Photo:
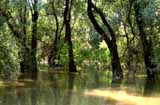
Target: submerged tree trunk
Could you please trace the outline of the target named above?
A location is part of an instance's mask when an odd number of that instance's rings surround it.
[[[68,48],[69,60],[69,71],[72,72],[77,72],[76,67],[74,60],[73,48],[72,44],[71,35],[71,27],[70,23],[71,17],[71,12],[72,0],[65,0],[65,4],[64,17],[65,32],[65,40],[67,41],[69,49]]]
[[[31,72],[37,72],[37,61],[36,57],[37,49],[37,28],[38,14],[37,6],[38,4],[38,0],[34,0],[34,3],[32,4],[33,6],[32,21],[32,35],[31,50],[31,54],[30,52],[31,60],[31,64],[30,68]]]
[[[102,37],[105,41],[109,49],[112,56],[111,62],[112,64],[112,68],[113,78],[118,79],[124,78],[123,77],[123,73],[121,67],[119,58],[118,53],[116,41],[116,37],[114,32],[112,28],[106,19],[103,12],[96,7],[92,2],[91,0],[88,0],[88,14],[89,18],[91,21],[93,25],[96,30]],[[101,26],[100,28],[100,26],[95,18],[94,14],[93,13],[93,8],[95,13],[96,12],[101,18],[103,23],[106,27],[107,27],[109,32],[110,32],[110,34],[109,36]]]
[[[154,74],[153,67],[155,66],[152,61],[153,58],[151,57],[153,57],[152,52],[152,45],[151,40],[149,37],[147,40],[147,36],[143,28],[143,21],[140,5],[141,4],[135,3],[134,7],[135,11],[136,20],[139,31],[139,36],[140,36],[143,49],[144,62],[145,62],[146,71],[148,78],[154,78],[155,76],[155,72]]]

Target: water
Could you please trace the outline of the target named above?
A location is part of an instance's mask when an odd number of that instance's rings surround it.
[[[61,72],[54,72],[50,73],[46,72],[41,72],[37,75],[39,76],[34,75],[29,77],[24,75],[20,76],[18,80],[14,80],[0,81],[0,105],[160,105],[160,86],[158,82],[160,81],[156,80],[152,81],[151,80],[147,80],[143,77],[141,77],[134,79],[125,79],[121,81],[112,81],[109,76],[99,73],[93,73],[73,74],[69,74]]]

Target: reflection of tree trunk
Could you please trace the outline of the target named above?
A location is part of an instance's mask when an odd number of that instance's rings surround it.
[[[72,44],[71,35],[71,20],[70,22],[71,18],[71,14],[72,0],[64,0],[66,1],[65,4],[64,17],[65,31],[65,38],[68,44],[69,50],[68,48],[69,60],[69,71],[72,72],[77,72],[76,67],[74,60],[73,48]]]
[[[39,96],[38,93],[39,93],[36,85],[34,88],[32,86],[31,88],[26,90],[26,88],[18,88],[16,92],[18,98],[19,104],[16,105],[38,105],[37,102],[38,101],[37,98]],[[22,80],[22,84],[25,79],[29,79],[36,80],[33,82],[36,82],[37,78],[37,73],[25,73],[23,74],[18,77],[18,81],[21,83]],[[30,97],[27,96],[30,95]]]
[[[96,64],[97,68],[96,66],[97,71],[95,72],[94,73],[95,85],[96,88],[98,88],[100,84],[100,76],[99,78],[100,72],[98,71],[100,71],[98,63],[96,61]]]
[[[53,99],[55,100],[54,103],[54,105],[59,105],[60,101],[59,102],[60,98],[58,98],[62,96],[60,96],[61,94],[60,93],[62,92],[63,95],[64,93],[62,90],[61,92],[61,87],[59,86],[60,84],[57,78],[56,79],[57,75],[58,74],[50,74],[49,72],[48,76],[49,74],[49,80],[54,82],[55,83],[51,85],[51,88],[54,95]]]
[[[16,94],[16,89],[11,87],[6,87],[3,89],[2,87],[3,91],[1,91],[0,104],[1,105],[18,105]],[[13,94],[8,94],[8,93],[12,93]]]
[[[16,90],[17,102],[18,104],[16,105],[28,105],[29,103],[27,99],[29,98],[27,97],[26,97],[28,93],[29,92],[26,92],[24,88],[19,88]]]
[[[148,40],[146,34],[143,28],[143,18],[142,16],[140,4],[136,3],[135,3],[134,7],[135,11],[136,20],[139,31],[139,33],[141,40],[143,49],[144,63],[145,61],[146,70],[148,78],[154,78],[154,74],[153,67],[154,66],[152,61],[153,57],[152,59],[153,56],[152,51],[152,43],[150,37]]]
[[[155,91],[155,87],[156,83],[155,85],[155,79],[146,79],[146,81],[144,89],[144,94],[143,92],[144,96],[151,96],[151,95],[153,91],[154,89]]]
[[[31,50],[31,56],[30,54],[31,58],[31,69],[30,67],[32,73],[33,72],[37,72],[37,61],[36,57],[37,49],[37,28],[38,14],[37,6],[38,4],[38,0],[34,0],[34,3],[32,4],[33,6],[33,10],[34,10],[32,14],[32,35]]]
[[[88,0],[88,15],[92,23],[96,30],[102,37],[105,41],[108,46],[109,49],[112,56],[112,62],[111,60],[112,66],[112,68],[113,78],[117,78],[118,79],[123,78],[123,73],[121,67],[119,58],[118,53],[116,41],[116,36],[111,26],[108,22],[105,17],[105,14],[93,4],[91,0]],[[108,29],[108,30],[110,33],[110,35],[108,35],[105,31],[98,23],[93,13],[93,8],[94,10],[100,17],[103,23]]]
[[[71,103],[71,99],[74,85],[74,81],[75,75],[73,74],[69,74],[68,85],[68,89],[66,90],[68,90],[66,94],[65,93],[64,101],[64,105],[70,105]]]
[[[39,90],[38,86],[39,86],[41,85],[37,84],[37,79],[38,79],[37,77],[37,73],[31,73],[31,77],[30,77],[33,81],[34,79],[35,84],[34,82],[34,87],[32,87],[30,91],[30,95],[31,105],[38,105],[38,101],[40,100],[38,100],[39,94]]]
[[[122,83],[122,80],[124,79],[119,80],[112,78],[111,88],[112,86],[112,88],[116,88],[119,89]]]
[[[30,96],[31,101],[31,105],[38,105],[38,99],[37,99],[39,95],[38,96],[38,92],[36,88],[31,88],[31,98]]]

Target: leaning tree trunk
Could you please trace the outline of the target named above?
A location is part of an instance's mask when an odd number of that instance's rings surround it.
[[[112,56],[111,62],[112,64],[112,70],[113,78],[118,79],[124,78],[123,77],[123,71],[122,71],[119,58],[118,53],[116,41],[116,36],[112,28],[106,19],[104,13],[93,4],[91,0],[88,0],[88,14],[89,18],[91,21],[93,25],[96,30],[102,37],[105,41],[109,49]],[[93,12],[97,13],[100,17],[104,25],[107,27],[110,34],[109,36],[105,31],[98,23],[93,13]]]
[[[155,74],[153,70],[154,65],[152,61],[152,56],[153,58],[152,51],[152,44],[150,40],[152,39],[147,40],[147,37],[145,32],[143,28],[143,21],[142,14],[140,9],[140,5],[137,3],[135,3],[134,7],[135,11],[135,15],[137,24],[139,31],[139,36],[140,36],[143,49],[144,62],[145,62],[146,71],[148,78],[154,78],[155,76]]]
[[[74,60],[73,48],[72,44],[71,35],[71,27],[70,23],[71,17],[71,12],[72,0],[65,0],[65,4],[64,17],[65,32],[65,40],[67,41],[69,49],[68,48],[68,52],[69,56],[68,54],[69,58],[69,71],[72,72],[77,72],[76,67]]]
[[[32,4],[33,6],[32,21],[32,35],[31,50],[31,54],[30,52],[31,60],[31,67],[30,68],[31,72],[37,72],[38,71],[37,68],[37,61],[36,57],[37,49],[37,28],[38,14],[37,6],[38,4],[38,0],[34,0],[34,3]]]

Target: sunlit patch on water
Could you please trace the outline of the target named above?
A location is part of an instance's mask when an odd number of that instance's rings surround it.
[[[0,82],[0,87],[13,87],[11,86],[16,87],[24,87],[33,83],[34,81],[31,79],[21,79],[17,80],[13,81],[15,80],[1,81]]]
[[[117,104],[115,105],[160,105],[160,97],[145,97],[138,95],[131,94],[126,92],[127,91],[121,90],[105,90],[95,89],[90,91],[86,91],[85,90],[84,95],[87,96],[102,97],[106,99],[106,100],[110,99],[117,102]]]
[[[6,87],[13,86],[20,87],[25,86],[25,83],[23,83],[15,81],[2,81],[4,82],[0,81],[0,87]]]

